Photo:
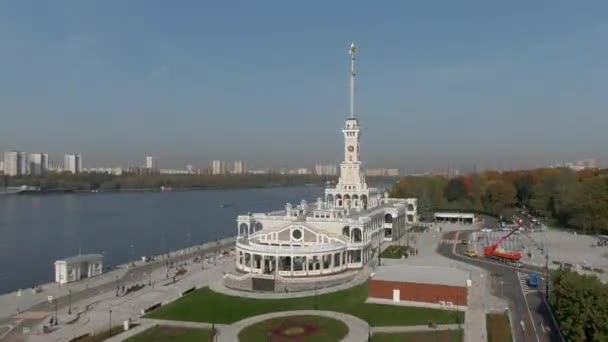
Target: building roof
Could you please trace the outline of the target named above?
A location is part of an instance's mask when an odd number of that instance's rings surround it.
[[[469,277],[468,272],[452,268],[444,267],[423,266],[401,265],[392,265],[388,266],[382,266],[376,269],[375,273],[371,280],[378,280],[400,282],[404,282],[441,285],[466,287]]]
[[[97,261],[103,259],[103,255],[101,254],[82,254],[84,255],[80,255],[69,257],[64,259],[58,260],[54,263],[75,263],[89,261]]]

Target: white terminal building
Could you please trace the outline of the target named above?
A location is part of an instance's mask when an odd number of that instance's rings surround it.
[[[354,114],[355,48],[353,44],[349,52],[351,57],[350,117],[346,121],[342,131],[344,138],[344,159],[340,166],[340,177],[335,187],[327,187],[322,198],[317,198],[316,203],[308,203],[303,199],[297,206],[287,203],[283,210],[266,213],[257,213],[237,216],[238,235],[236,246],[236,267],[238,271],[257,274],[277,275],[285,277],[319,276],[339,273],[351,269],[360,269],[370,261],[373,252],[382,242],[397,239],[405,232],[406,225],[417,223],[417,199],[390,199],[387,194],[368,186],[362,168],[360,141],[361,135],[361,126]]]

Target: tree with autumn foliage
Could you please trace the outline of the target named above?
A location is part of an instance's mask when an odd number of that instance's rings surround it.
[[[514,185],[503,180],[497,180],[489,183],[482,198],[483,206],[488,211],[504,217],[510,216],[510,210],[516,202],[516,191]]]
[[[497,172],[499,171],[487,171],[449,179],[437,176],[403,177],[392,190],[392,197],[414,197],[419,199],[419,207],[427,218],[432,210],[467,210],[508,217],[510,209],[516,205],[537,210],[546,217],[550,218],[552,223],[560,227],[568,227],[585,232],[608,234],[608,174],[608,170],[585,170],[577,172],[567,168],[547,168],[543,169]]]

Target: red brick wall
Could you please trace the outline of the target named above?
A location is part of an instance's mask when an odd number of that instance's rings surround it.
[[[369,297],[393,300],[393,289],[400,289],[400,300],[434,303],[441,301],[451,302],[455,305],[467,305],[467,291],[466,287],[449,286],[445,285],[425,284],[402,282],[397,282],[378,280],[371,280],[369,284]]]

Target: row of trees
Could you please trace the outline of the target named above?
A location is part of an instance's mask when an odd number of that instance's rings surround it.
[[[595,276],[580,275],[571,271],[558,271],[552,276],[553,287],[550,292],[549,299],[555,318],[566,341],[608,341],[608,286],[604,284]]]
[[[307,175],[286,175],[276,174],[254,175],[229,175],[224,176],[204,175],[126,175],[118,176],[105,174],[89,173],[76,174],[66,173],[50,173],[43,176],[4,177],[2,186],[18,186],[25,185],[41,187],[42,189],[60,191],[77,191],[96,190],[107,191],[143,189],[159,189],[163,186],[178,189],[233,188],[279,186],[286,186],[322,183],[330,179],[321,176]]]
[[[561,227],[570,227],[588,233],[608,233],[608,170],[587,170],[577,172],[567,168],[546,168],[533,170],[500,172],[488,171],[449,179],[437,176],[410,176],[402,178],[394,187],[391,195],[397,197],[415,197],[419,199],[419,208],[422,214],[427,215],[434,210],[471,210],[509,218],[515,205],[534,209]]]

